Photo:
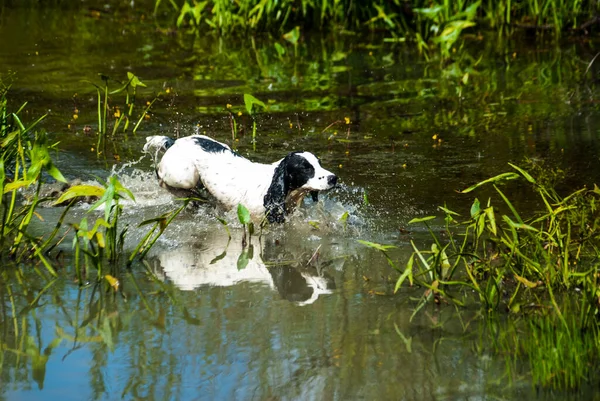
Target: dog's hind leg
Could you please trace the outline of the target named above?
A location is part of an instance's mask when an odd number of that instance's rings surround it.
[[[208,201],[211,197],[210,193],[206,190],[204,186],[201,184],[193,188],[188,189],[184,188],[178,188],[170,186],[163,181],[159,177],[159,185],[163,188],[167,189],[171,194],[178,198],[193,198],[198,199],[201,201]]]

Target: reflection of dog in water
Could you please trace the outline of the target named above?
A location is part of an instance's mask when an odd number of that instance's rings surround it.
[[[200,243],[187,245],[173,250],[166,250],[155,255],[163,274],[182,290],[193,290],[202,286],[228,287],[244,282],[263,284],[277,290],[284,299],[304,305],[315,302],[320,295],[330,293],[336,287],[332,278],[321,273],[314,267],[298,267],[294,265],[307,263],[311,255],[304,255],[302,263],[285,254],[284,247],[264,239],[260,243],[256,237],[253,243],[245,248],[241,247],[241,238],[235,238],[236,232],[231,233],[235,236],[230,240],[222,233],[212,234]]]

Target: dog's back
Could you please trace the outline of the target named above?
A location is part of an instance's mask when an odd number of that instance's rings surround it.
[[[166,151],[157,166],[157,173],[160,185],[170,190],[193,190],[199,187],[205,187],[216,199],[220,203],[228,209],[235,207],[240,203],[244,204],[252,214],[259,215],[264,213],[264,194],[270,184],[275,166],[258,163],[254,163],[235,152],[227,145],[203,135],[194,135],[178,139],[174,141],[167,137],[158,136],[148,137],[144,150],[148,153]]]
[[[235,152],[227,145],[203,135],[193,135],[175,140],[162,136],[148,137],[144,150],[154,156],[156,160],[161,150],[165,152],[156,169],[160,184],[178,196],[188,196],[197,194],[197,189],[204,188],[226,209],[236,208],[238,204],[244,205],[256,220],[260,220],[266,215],[270,222],[283,222],[286,214],[293,210],[308,193],[313,194],[313,200],[317,200],[316,192],[328,190],[337,184],[337,176],[321,167],[318,158],[309,152],[292,152],[273,164],[254,163]]]

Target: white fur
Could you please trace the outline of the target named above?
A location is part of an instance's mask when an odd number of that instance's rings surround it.
[[[161,185],[179,189],[191,190],[202,184],[216,199],[219,203],[227,209],[235,208],[239,204],[244,205],[255,218],[262,218],[266,212],[265,205],[265,197],[272,183],[275,171],[283,159],[271,164],[256,163],[238,155],[232,151],[229,146],[202,135],[194,135],[178,139],[167,149],[158,166],[157,172]],[[334,174],[322,168],[317,158],[309,152],[302,152],[297,154],[303,157],[313,166],[315,173],[305,184],[295,191],[295,203],[310,191],[319,191],[331,189],[335,184],[328,181],[330,176],[335,178]],[[147,138],[147,142],[144,148],[145,152],[158,151],[162,144],[170,141],[167,137],[153,136]],[[224,147],[226,151],[206,151],[195,142],[198,140],[207,140]]]
[[[247,247],[243,247],[239,232],[232,232],[233,238],[226,237],[222,231],[211,234],[203,239],[201,247],[191,244],[176,249],[164,250],[158,253],[155,257],[158,263],[157,273],[161,272],[167,277],[179,288],[183,290],[194,290],[202,286],[217,287],[230,287],[243,283],[260,284],[280,293],[284,298],[292,299],[299,305],[306,305],[315,302],[321,295],[330,294],[335,286],[333,279],[322,275],[312,269],[302,267],[280,266],[272,261],[278,259],[273,255],[268,268],[263,259],[263,253],[268,246],[259,241],[254,242],[251,256]],[[248,263],[241,268],[238,264],[240,255],[245,252],[248,256]],[[280,283],[276,283],[275,279],[280,269],[288,269],[283,277],[279,279]],[[270,246],[270,252],[279,247]]]
[[[332,186],[327,182],[327,177],[333,174],[327,170],[321,167],[320,163],[316,156],[309,152],[303,152],[299,154],[309,161],[315,169],[315,176],[306,183],[302,188],[309,190],[326,190],[331,189]]]

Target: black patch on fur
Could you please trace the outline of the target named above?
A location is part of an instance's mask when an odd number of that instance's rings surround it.
[[[222,153],[229,152],[236,156],[240,156],[240,155],[228,148],[224,146],[221,143],[205,138],[198,137],[194,139],[195,144],[201,147],[205,152],[212,153]]]
[[[282,223],[285,219],[285,199],[289,192],[299,188],[306,184],[308,180],[314,177],[315,173],[314,167],[308,160],[301,156],[296,151],[286,156],[280,163],[275,170],[271,184],[264,198],[264,204],[267,214],[267,218],[270,223]]]
[[[173,138],[166,137],[163,141],[162,145],[162,149],[166,151],[168,149],[175,143],[175,140],[171,139]]]

